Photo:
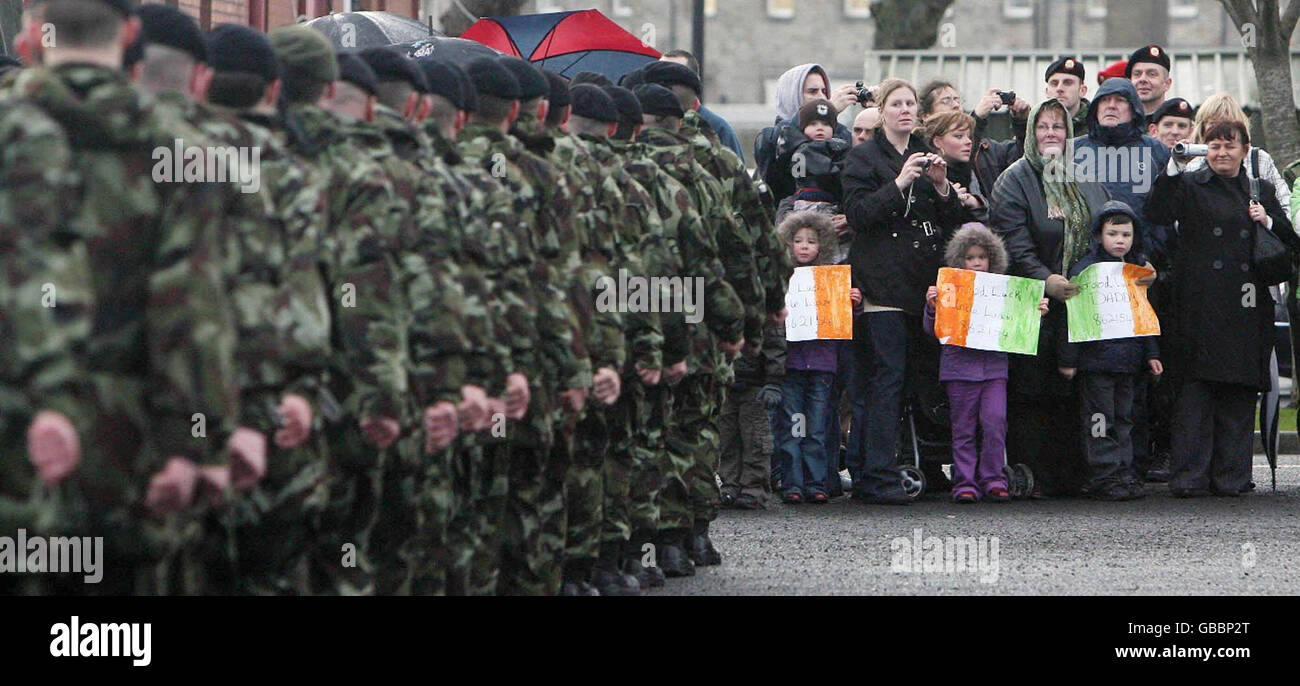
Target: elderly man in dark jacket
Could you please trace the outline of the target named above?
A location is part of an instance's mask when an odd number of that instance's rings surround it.
[[[1222,122],[1206,132],[1207,166],[1184,173],[1186,160],[1172,159],[1157,180],[1147,211],[1154,222],[1178,225],[1178,240],[1173,262],[1178,278],[1174,284],[1175,331],[1173,352],[1183,380],[1175,411],[1170,489],[1175,496],[1236,495],[1246,489],[1251,477],[1251,436],[1256,395],[1271,388],[1268,369],[1273,339],[1273,301],[1267,284],[1254,271],[1252,253],[1257,225],[1270,230],[1295,251],[1300,243],[1268,180],[1259,180],[1260,203],[1251,203],[1248,177],[1241,165],[1249,150],[1249,134],[1241,122]]]

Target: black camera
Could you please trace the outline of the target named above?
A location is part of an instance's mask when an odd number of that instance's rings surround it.
[[[929,157],[926,158],[921,161],[921,170],[923,173],[929,170],[933,163],[933,159]]]
[[[1016,99],[1016,94],[1012,91],[999,91],[997,92],[1002,104],[1009,107],[1009,106],[1013,105]]]
[[[864,86],[864,82],[859,81],[855,83],[856,91],[856,98],[859,104],[866,107],[875,100],[871,89]]]

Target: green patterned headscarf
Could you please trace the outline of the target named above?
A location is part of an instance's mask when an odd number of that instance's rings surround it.
[[[1024,156],[1041,178],[1048,209],[1048,218],[1061,219],[1065,225],[1062,258],[1062,272],[1067,272],[1071,264],[1086,253],[1090,238],[1091,226],[1091,212],[1086,200],[1073,179],[1072,168],[1073,163],[1071,142],[1074,137],[1073,123],[1065,107],[1057,99],[1050,99],[1041,103],[1032,110],[1027,123]],[[1049,109],[1054,109],[1060,113],[1067,130],[1065,145],[1062,155],[1058,157],[1046,158],[1040,154],[1035,127],[1041,113]]]

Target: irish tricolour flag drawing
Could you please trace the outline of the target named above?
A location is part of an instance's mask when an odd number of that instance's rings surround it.
[[[788,314],[785,324],[787,341],[802,341],[824,339],[853,339],[852,307],[850,297],[851,268],[847,265],[795,267],[789,281],[786,299]]]
[[[940,268],[938,280],[938,298],[935,321],[935,333],[942,344],[986,350],[1036,355],[1041,321],[1038,305],[1043,296],[1044,282],[1040,280],[953,268]]]
[[[1086,268],[1071,280],[1080,286],[1080,292],[1067,301],[1069,341],[1073,343],[1161,334],[1159,322],[1147,298],[1147,287],[1136,283],[1137,279],[1154,274],[1153,270],[1141,266],[1120,262],[1100,262]]]

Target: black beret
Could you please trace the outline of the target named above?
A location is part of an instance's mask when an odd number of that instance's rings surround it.
[[[374,72],[378,82],[404,81],[419,93],[429,93],[429,87],[423,72],[414,60],[392,48],[386,47],[373,47],[362,50],[359,55],[371,68]]]
[[[117,11],[124,17],[129,17],[135,13],[135,8],[131,0],[99,0],[99,1]]]
[[[376,95],[377,80],[374,72],[366,62],[355,52],[340,52],[337,56],[339,71],[339,80],[349,83],[372,95]]]
[[[227,23],[217,26],[208,34],[207,44],[210,57],[209,66],[216,72],[243,72],[255,74],[269,82],[278,79],[278,63],[269,39],[262,33],[244,25]]]
[[[507,100],[521,100],[521,91],[519,82],[515,77],[501,62],[494,58],[484,57],[475,59],[467,65],[466,70],[468,77],[479,94],[501,98]]]
[[[179,9],[166,5],[151,4],[140,7],[137,12],[141,22],[141,32],[145,45],[159,45],[177,49],[190,55],[198,62],[207,62],[207,46],[202,32],[197,22]]]
[[[517,80],[520,90],[519,100],[526,101],[547,96],[550,91],[549,83],[539,70],[529,62],[520,58],[508,56],[502,56],[497,59]]]
[[[1045,73],[1044,80],[1047,81],[1054,74],[1061,73],[1075,75],[1082,81],[1085,79],[1085,69],[1081,61],[1072,57],[1061,57],[1049,65]]]
[[[583,71],[575,75],[570,84],[575,85],[586,83],[594,84],[603,87],[610,86],[614,83],[602,73],[591,71]]]
[[[463,71],[460,77],[455,72],[459,71],[458,67],[450,63],[433,59],[417,60],[424,77],[430,94],[437,95],[445,98],[449,101],[459,110],[465,110],[465,98],[463,85]]]
[[[461,85],[464,101],[463,111],[474,113],[477,109],[478,101],[477,89],[465,70],[454,64],[451,64]]]
[[[1136,63],[1143,62],[1147,62],[1161,65],[1168,71],[1171,67],[1171,63],[1168,55],[1164,49],[1156,45],[1149,45],[1135,51],[1128,59],[1124,73],[1126,78],[1131,78],[1131,73]]]
[[[646,83],[644,72],[638,69],[624,74],[617,84],[630,90],[635,90],[636,87]]]
[[[1156,110],[1148,121],[1152,124],[1156,124],[1164,117],[1170,116],[1186,118],[1190,120],[1194,117],[1194,109],[1189,102],[1182,98],[1175,97],[1164,101]]]
[[[553,72],[546,70],[541,70],[548,82],[549,90],[548,100],[552,109],[562,108],[571,105],[571,100],[569,90],[569,81],[562,76]]]
[[[623,87],[611,85],[604,87],[606,94],[610,96],[619,113],[621,123],[635,126],[643,123],[642,117],[643,111],[639,101],[633,92]]]
[[[698,97],[702,92],[702,86],[699,76],[688,67],[675,62],[663,61],[655,61],[644,66],[642,70],[646,83],[657,84],[665,86],[680,85],[685,86],[693,90]]]
[[[642,84],[633,91],[641,105],[644,114],[682,118],[685,114],[676,95],[666,88],[656,84]]]
[[[611,97],[601,87],[591,84],[579,84],[571,89],[569,93],[572,102],[571,109],[573,115],[607,123],[620,123],[620,116],[617,107]]]

